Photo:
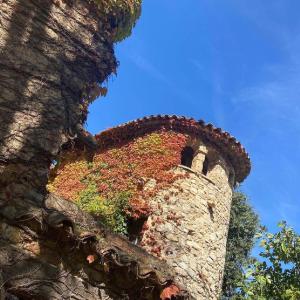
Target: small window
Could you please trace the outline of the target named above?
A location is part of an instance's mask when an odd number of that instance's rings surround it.
[[[181,165],[183,165],[187,167],[191,168],[194,155],[194,150],[190,147],[186,147],[182,150],[181,155]]]
[[[206,176],[208,172],[209,165],[209,161],[206,155],[204,162],[203,163],[202,174]]]

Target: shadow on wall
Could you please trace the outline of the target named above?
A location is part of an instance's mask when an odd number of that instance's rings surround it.
[[[1,222],[6,225],[7,218],[13,224],[18,221],[18,230],[11,226],[6,226],[11,232],[26,236],[21,229],[24,224],[37,239],[32,243],[37,249],[28,249],[37,255],[35,259],[23,253],[25,249],[20,249],[16,246],[15,252],[2,234],[0,241],[1,259],[7,255],[11,260],[9,265],[1,265],[1,269],[5,288],[9,287],[12,293],[26,296],[28,292],[32,292],[28,298],[39,298],[48,287],[42,281],[52,282],[49,287],[55,289],[62,276],[60,267],[54,267],[58,256],[61,261],[62,249],[57,250],[57,257],[53,257],[53,266],[47,269],[45,258],[49,249],[38,243],[41,232],[35,226],[35,221],[41,225],[44,220],[41,210],[46,192],[48,170],[52,159],[57,155],[61,145],[73,132],[75,126],[82,118],[80,103],[84,84],[103,81],[116,65],[112,43],[106,40],[103,28],[97,28],[101,25],[92,13],[90,18],[76,19],[72,14],[83,14],[79,7],[67,7],[68,11],[63,11],[64,7],[55,6],[52,0],[13,0],[9,1],[1,1],[0,30],[1,41],[0,56],[0,117],[1,121],[0,136],[0,206]],[[19,281],[13,281],[18,277],[26,277],[27,285],[18,285]],[[87,31],[93,43],[87,44],[88,37],[75,28]],[[95,30],[89,27],[89,22],[94,22]],[[7,240],[12,241],[14,237],[11,233]],[[30,290],[32,281],[34,287],[35,291]],[[64,26],[65,20],[69,20],[68,26]],[[31,272],[34,268],[38,264],[36,272]],[[101,63],[107,67],[100,68]],[[75,5],[82,1],[74,1]],[[68,260],[63,260],[66,265]],[[35,232],[28,228],[34,228]],[[66,268],[71,269],[73,265]]]

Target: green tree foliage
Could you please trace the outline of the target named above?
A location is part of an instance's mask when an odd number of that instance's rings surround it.
[[[245,273],[242,283],[239,290],[239,294],[233,299],[262,300],[300,300],[300,237],[292,228],[287,226],[285,222],[278,223],[280,231],[274,234],[266,232],[266,229],[262,229],[258,236],[262,250],[260,254],[260,260],[253,262]]]
[[[251,251],[254,245],[254,238],[257,231],[259,222],[257,215],[249,204],[246,196],[242,193],[237,191],[233,195],[231,213],[227,245],[227,250],[223,284],[222,290],[223,294],[222,299],[231,299],[236,293],[236,289],[243,276],[243,268],[249,264],[251,259],[250,256]]]

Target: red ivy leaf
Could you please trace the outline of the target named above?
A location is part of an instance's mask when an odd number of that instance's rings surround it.
[[[96,258],[94,255],[88,255],[86,259],[87,259],[88,263],[90,264],[94,262]]]
[[[175,296],[179,294],[180,290],[176,285],[173,284],[164,289],[160,295],[160,299],[163,300],[169,300],[173,297],[171,296]]]

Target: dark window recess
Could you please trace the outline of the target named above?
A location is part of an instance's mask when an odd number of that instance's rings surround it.
[[[213,222],[214,220],[214,211],[212,206],[208,206],[208,210],[210,215],[210,218]]]
[[[181,165],[183,165],[187,167],[191,168],[194,155],[194,150],[190,147],[186,147],[182,150],[181,155]]]
[[[147,218],[143,218],[137,219],[130,218],[127,220],[128,238],[131,242],[138,245],[142,237],[143,232],[143,227],[145,223],[147,220]]]
[[[203,163],[202,173],[203,175],[207,175],[209,166],[209,161],[206,155],[204,162]]]

